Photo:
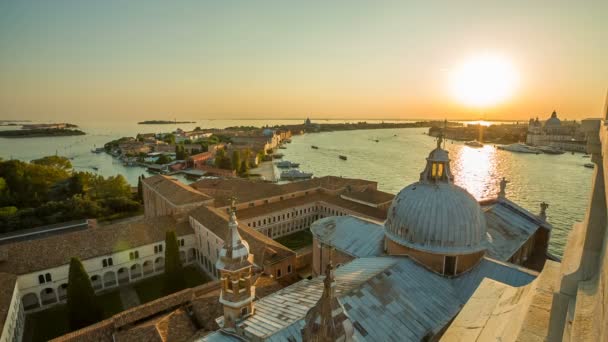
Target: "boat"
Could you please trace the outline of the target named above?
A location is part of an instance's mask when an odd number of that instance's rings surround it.
[[[373,141],[378,142],[379,142],[379,139],[373,139]]]
[[[298,163],[293,163],[289,161],[284,160],[277,163],[276,164],[278,168],[295,168],[299,167],[300,164]]]
[[[586,155],[581,156],[584,158],[590,158],[590,155],[584,154]]]
[[[90,151],[93,153],[102,153],[106,150],[102,147],[98,148],[95,148]]]
[[[468,141],[464,144],[470,147],[476,148],[480,148],[484,146],[483,144],[475,140],[471,141]]]
[[[516,143],[508,145],[503,145],[496,147],[499,149],[508,151],[512,152],[525,153],[533,154],[537,154],[541,153],[540,150],[539,150],[535,148],[524,144],[519,143]]]
[[[585,165],[584,163],[584,167],[593,169],[595,166],[595,164],[591,163],[586,163]]]
[[[314,145],[312,145],[311,148],[314,149],[318,149],[318,147]]]
[[[291,139],[285,139],[284,141],[287,143],[291,143],[292,142]]]
[[[311,178],[313,175],[313,173],[309,173],[303,172],[299,170],[293,169],[289,169],[291,170],[281,172],[280,176],[281,180],[290,180],[307,179]]]
[[[277,154],[273,154],[272,157],[276,159],[280,159],[283,158],[284,155],[281,153],[275,153]]]
[[[347,157],[343,155],[339,155],[339,158],[343,160],[347,160]]]
[[[99,170],[98,167],[91,167],[93,170],[98,171]]]
[[[283,146],[279,146],[279,149],[285,149],[288,147]]]
[[[539,150],[546,154],[552,154],[556,155],[563,154],[566,152],[560,149],[552,146],[540,146],[536,148],[540,149]]]

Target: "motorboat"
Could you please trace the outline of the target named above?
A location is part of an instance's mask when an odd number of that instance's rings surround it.
[[[539,150],[546,154],[554,154],[556,155],[563,154],[566,152],[560,149],[552,146],[539,146],[538,149]]]
[[[318,149],[318,147],[314,145],[312,145],[311,148],[314,149]]]
[[[540,150],[539,150],[535,148],[524,144],[519,143],[516,143],[508,145],[503,145],[496,147],[499,149],[508,151],[512,152],[525,153],[533,154],[537,154],[541,153]]]
[[[283,146],[279,146],[279,149],[285,149],[288,147]]]
[[[483,144],[475,140],[471,141],[468,141],[464,144],[470,147],[476,148],[480,148],[484,146]]]
[[[585,166],[584,167],[592,169],[595,167],[595,164],[591,163],[587,163],[583,165]]]
[[[342,160],[347,160],[347,156],[341,155],[339,155],[339,158]]]
[[[307,173],[296,169],[292,169],[290,170],[281,172],[280,176],[281,180],[290,180],[307,179],[311,178],[313,175],[313,173]]]
[[[277,154],[273,154],[272,157],[276,159],[280,159],[283,158],[284,155],[281,153],[275,153]]]
[[[298,163],[294,163],[284,160],[286,161],[281,161],[276,164],[278,168],[295,168],[299,167],[300,164]]]

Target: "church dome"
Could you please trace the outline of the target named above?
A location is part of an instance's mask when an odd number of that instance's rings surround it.
[[[547,128],[558,128],[561,126],[561,122],[559,118],[557,118],[557,114],[556,111],[553,111],[551,116],[545,123],[544,127]]]
[[[421,251],[438,254],[469,254],[479,252],[485,249],[486,225],[485,217],[476,199],[464,189],[452,183],[453,179],[450,170],[448,152],[440,147],[442,139],[440,136],[437,148],[430,153],[425,170],[421,174],[420,181],[412,184],[401,190],[394,199],[389,209],[387,219],[385,223],[385,233],[387,238],[402,246]]]

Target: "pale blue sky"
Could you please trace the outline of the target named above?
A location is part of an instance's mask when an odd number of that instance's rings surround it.
[[[0,118],[23,118],[53,120],[88,117],[93,118],[284,118],[299,117],[374,118],[473,117],[521,119],[544,114],[556,109],[566,118],[598,117],[608,86],[608,1],[326,1],[46,1],[22,1],[0,0]],[[447,73],[471,56],[486,52],[499,54],[509,59],[520,73],[520,86],[510,101],[490,108],[472,109],[456,102],[446,91]]]

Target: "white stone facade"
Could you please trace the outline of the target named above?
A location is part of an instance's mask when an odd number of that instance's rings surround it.
[[[10,303],[9,308],[0,337],[0,342],[17,342],[22,340],[23,330],[24,330],[25,318],[24,308],[20,299],[20,293],[18,283],[16,283],[13,292],[12,299]]]

